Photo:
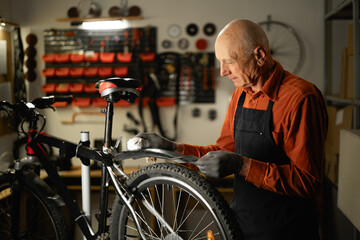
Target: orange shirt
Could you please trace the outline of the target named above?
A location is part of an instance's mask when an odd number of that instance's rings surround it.
[[[250,88],[237,88],[233,93],[223,125],[220,137],[214,145],[202,146],[184,144],[183,154],[188,155],[194,155],[200,157],[210,151],[224,150],[234,152],[234,121],[237,104],[242,92],[246,91],[246,96],[243,107],[261,110],[266,110],[270,98],[274,103],[272,114],[273,128],[271,129],[275,145],[284,151],[290,159],[290,164],[284,165],[279,165],[262,162],[252,159],[250,161],[250,167],[245,180],[252,183],[256,186],[267,190],[291,196],[313,197],[320,191],[323,172],[324,152],[324,148],[327,131],[327,116],[326,107],[322,96],[319,90],[311,83],[283,70],[282,66],[277,62],[276,68],[268,80],[259,92],[253,93]]]

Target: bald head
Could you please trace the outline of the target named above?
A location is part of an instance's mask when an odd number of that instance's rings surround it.
[[[260,46],[267,50],[268,54],[270,55],[269,49],[269,45],[267,37],[265,33],[261,27],[257,24],[251,21],[243,19],[238,19],[233,21],[228,24],[222,29],[217,37],[216,41],[226,41],[229,45],[233,47],[231,51],[231,54],[236,60],[239,56],[239,54],[243,54],[244,58],[250,56],[252,52],[256,47]]]

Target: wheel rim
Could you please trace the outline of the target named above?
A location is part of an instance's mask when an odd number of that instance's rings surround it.
[[[57,232],[54,226],[53,219],[49,217],[49,213],[46,208],[36,195],[32,194],[26,189],[21,189],[20,205],[19,210],[21,214],[19,222],[19,228],[18,239],[58,239]],[[9,185],[0,186],[0,236],[5,239],[11,239],[11,212],[12,208],[11,204],[12,200],[12,193],[11,189]]]
[[[174,178],[161,176],[162,177],[153,177],[142,182],[138,186],[138,194],[144,197],[156,210],[159,214],[165,218],[166,222],[170,225],[174,232],[173,234],[168,230],[158,221],[151,216],[148,211],[140,201],[136,200],[133,205],[136,210],[138,220],[139,220],[145,235],[150,239],[163,239],[167,240],[190,239],[207,239],[207,234],[212,234],[215,239],[226,239],[221,227],[219,229],[219,221],[211,207],[207,205],[205,200],[202,196],[198,194],[196,190],[181,181]],[[126,220],[124,235],[127,239],[137,238],[138,234],[136,230],[132,216],[128,216]]]

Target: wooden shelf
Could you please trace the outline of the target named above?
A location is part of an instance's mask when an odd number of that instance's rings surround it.
[[[56,21],[61,22],[86,22],[101,21],[105,21],[122,20],[140,20],[143,18],[140,16],[129,16],[125,17],[107,17],[89,18],[82,18],[78,17],[70,18],[57,18]]]
[[[326,95],[326,100],[330,101],[339,102],[337,103],[351,104],[355,105],[360,106],[360,100],[347,99],[336,96],[328,95]]]
[[[335,19],[352,19],[353,10],[352,9],[352,0],[344,0],[339,4],[332,10],[325,14],[325,18],[326,20]]]

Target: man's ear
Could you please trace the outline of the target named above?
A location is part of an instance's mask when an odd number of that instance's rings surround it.
[[[259,46],[254,49],[254,55],[258,65],[261,66],[265,63],[266,57],[266,52],[264,48],[260,46]]]

